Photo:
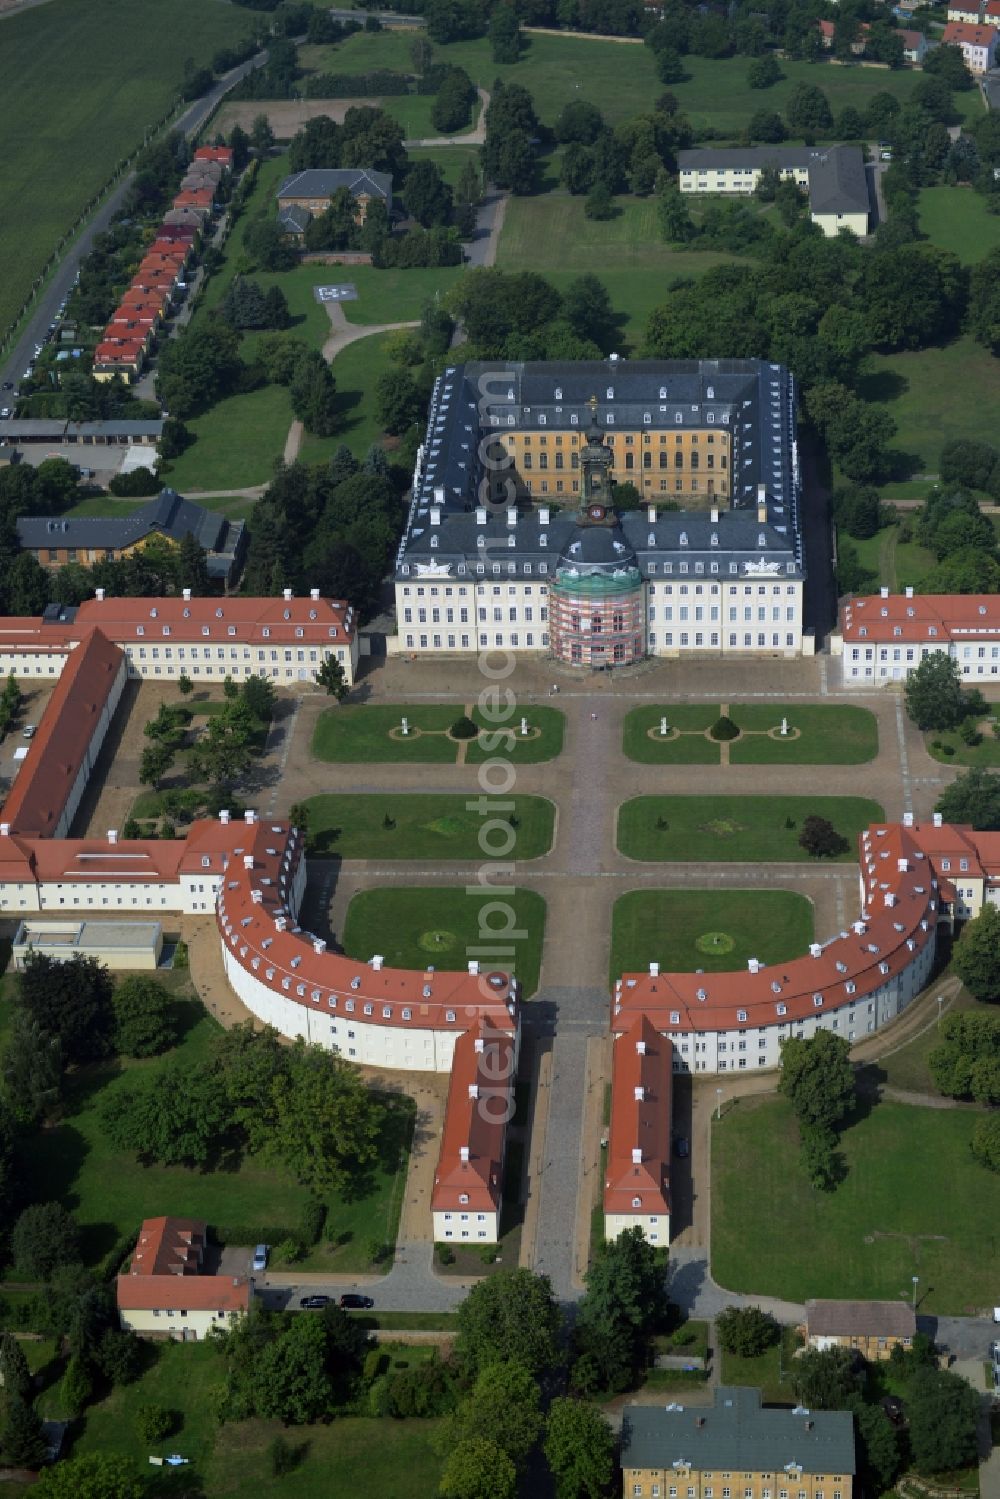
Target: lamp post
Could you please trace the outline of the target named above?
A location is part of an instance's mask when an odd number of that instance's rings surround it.
[[[937,1025],[940,1026],[943,1002],[944,995],[940,993],[936,996],[938,1009]]]
[[[917,1289],[919,1278],[916,1274],[911,1277],[912,1281],[912,1309],[915,1311],[917,1295]]]
[[[716,1087],[717,1103],[717,1120],[721,1120],[721,1109],[722,1093],[723,1091],[721,1087]]]

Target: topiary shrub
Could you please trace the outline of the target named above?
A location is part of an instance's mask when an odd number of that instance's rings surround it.
[[[722,715],[710,729],[710,737],[717,741],[724,742],[731,741],[739,736],[740,730],[728,715]]]
[[[479,727],[468,715],[463,715],[451,726],[450,733],[453,738],[464,740],[468,740],[476,738],[479,732]]]

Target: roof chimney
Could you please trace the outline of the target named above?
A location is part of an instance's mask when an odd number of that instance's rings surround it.
[[[648,520],[650,524],[655,524],[657,520],[657,507],[650,505],[647,511]]]
[[[809,947],[810,956],[814,958],[819,958],[822,954],[822,946],[818,943],[811,943]]]
[[[516,506],[509,506],[506,511],[507,527],[515,527],[517,523],[518,512]]]
[[[244,869],[252,870],[254,866],[254,857],[252,853],[248,853],[243,856]]]
[[[905,858],[899,858],[897,864],[898,872],[909,872],[909,861]]]
[[[107,837],[109,844],[113,845],[117,843],[118,839],[118,831],[115,829],[109,829],[107,833]]]
[[[719,520],[719,515],[720,513],[718,508],[712,508],[710,511],[710,519],[712,524],[717,524]]]
[[[190,602],[192,595],[192,590],[187,587],[182,590],[183,601]]]
[[[256,821],[256,812],[252,809],[247,809],[244,815],[246,825],[253,825]]]
[[[384,956],[380,954],[374,954],[370,961],[370,965],[374,971],[379,971],[382,969],[384,962]]]
[[[646,1043],[643,1039],[636,1042],[636,1051],[638,1055],[646,1055]]]
[[[477,1083],[473,1083],[468,1086],[468,1096],[470,1100],[477,1100],[479,1096],[479,1089]]]
[[[322,954],[326,949],[326,943],[325,939],[319,938],[314,938],[313,943],[313,949],[315,953]]]
[[[657,977],[659,974],[659,963],[654,961],[649,963],[649,972],[651,977]]]
[[[229,809],[221,809],[219,815],[221,825],[228,825],[230,822],[230,817],[231,815]]]
[[[311,588],[309,592],[311,601],[319,601],[320,597],[320,590],[317,588]]]
[[[430,507],[429,513],[430,523],[431,527],[439,527],[441,519],[441,508],[436,505]]]
[[[546,527],[550,521],[550,510],[548,506],[543,506],[539,508],[538,514],[539,524]]]
[[[293,597],[293,591],[289,588],[285,588],[283,591],[283,599],[287,602],[291,601]]]
[[[914,590],[912,586],[907,586],[905,589],[905,597],[908,599],[912,599],[914,596]]]
[[[644,1101],[645,1095],[645,1091],[643,1085],[639,1085],[634,1088],[634,1100],[638,1102]]]
[[[460,1147],[459,1155],[461,1162],[468,1163],[470,1159],[470,1150],[468,1145],[464,1145]]]
[[[10,833],[10,826],[9,822],[0,823],[0,836],[7,837]]]
[[[933,827],[940,828],[943,824],[943,815],[936,811],[933,815]]]
[[[104,602],[105,590],[101,587],[95,588],[95,597],[98,602]]]
[[[884,903],[887,908],[895,905],[896,898],[894,893],[887,890],[884,894]]]
[[[756,974],[759,972],[761,965],[760,960],[755,957],[748,958],[748,969],[751,974]]]
[[[890,591],[888,586],[882,586],[880,589],[880,597],[883,599],[888,599],[890,595]]]
[[[475,1053],[480,1054],[484,1053],[484,1042],[483,1038],[476,1038],[474,1042],[474,1049]]]
[[[902,821],[905,828],[912,828],[914,825],[914,814],[911,812],[904,812]]]
[[[436,505],[443,506],[445,499],[445,490],[443,486],[435,486],[433,490],[433,500]]]
[[[478,960],[469,960],[468,965],[468,975],[475,976],[479,974],[479,964]]]
[[[642,1163],[642,1149],[637,1147],[632,1149],[631,1153],[632,1163],[637,1165]]]
[[[757,519],[759,523],[767,521],[767,497],[766,486],[760,482],[757,486]]]
[[[476,518],[476,524],[481,526],[487,524],[487,508],[483,506],[476,508],[475,514]]]

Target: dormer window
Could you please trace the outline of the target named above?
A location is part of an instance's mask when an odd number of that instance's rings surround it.
[[[430,549],[438,549],[438,537],[435,536],[430,539]],[[300,629],[297,633],[301,636],[302,632]]]
[[[744,1010],[737,1010],[737,1018],[738,1022],[743,1023],[747,1022],[747,1012]]]
[[[713,531],[710,538],[710,545],[713,547],[718,547],[719,543],[718,533]]]
[[[606,400],[614,400],[614,390],[613,386],[608,386],[606,392]]]
[[[635,1210],[641,1208],[641,1197],[637,1196],[632,1198],[632,1206]]]
[[[764,548],[766,545],[766,535],[761,531],[758,535],[758,541],[757,543],[759,547]]]
[[[215,616],[220,619],[223,618],[223,611],[221,607],[218,607],[215,612]]]
[[[681,532],[679,538],[679,545],[683,547],[688,545],[688,537],[686,532]]]
[[[555,387],[554,396],[557,401],[561,400],[563,395],[562,387]]]
[[[578,425],[578,415],[574,413],[570,415],[570,424],[574,426]]]
[[[643,423],[647,425],[651,424],[651,412],[644,412],[643,417]]]
[[[659,388],[659,400],[665,400],[667,395],[667,389],[664,385]]]
[[[270,638],[270,631],[269,627],[264,626],[262,630],[262,634],[263,638]]]

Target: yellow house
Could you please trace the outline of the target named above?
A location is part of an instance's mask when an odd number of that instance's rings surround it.
[[[806,1317],[805,1335],[809,1348],[822,1350],[832,1347],[846,1347],[856,1350],[868,1360],[875,1361],[889,1358],[894,1347],[910,1348],[916,1329],[916,1313],[906,1301],[856,1301],[810,1300],[805,1303]]]
[[[762,1408],[759,1389],[717,1387],[713,1406],[688,1409],[679,1403],[655,1406],[628,1405],[623,1412],[620,1463],[626,1499],[851,1499],[856,1466],[852,1413]]]
[[[214,1327],[225,1330],[249,1310],[250,1286],[246,1277],[204,1274],[202,1270],[208,1226],[202,1221],[165,1217],[144,1220],[129,1271],[117,1278],[117,1304],[122,1328],[142,1336],[183,1341],[203,1340]]]

